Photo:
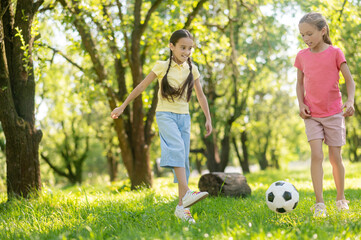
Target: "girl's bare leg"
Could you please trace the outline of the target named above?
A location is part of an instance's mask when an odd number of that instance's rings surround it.
[[[323,194],[323,158],[322,143],[322,139],[315,139],[317,140],[312,140],[309,142],[311,149],[311,176],[314,190],[316,199],[316,203],[324,203]]]
[[[329,157],[331,165],[332,165],[333,175],[337,191],[337,196],[336,200],[343,200],[345,199],[344,192],[345,169],[343,163],[341,153],[341,147],[329,146]]]
[[[181,167],[174,167],[174,171],[178,181],[179,202],[178,205],[181,206],[183,205],[182,200],[182,199],[186,193],[189,189],[187,182],[185,168]]]

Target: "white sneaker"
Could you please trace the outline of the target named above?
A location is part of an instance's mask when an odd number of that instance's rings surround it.
[[[323,217],[321,218],[327,217],[327,213],[325,204],[323,203],[316,203],[312,208],[311,206],[311,211],[315,211],[314,212],[313,216],[316,217]]]
[[[195,221],[192,216],[190,212],[189,208],[176,208],[175,212],[175,216],[183,221],[185,221],[191,223],[195,223]]]
[[[208,192],[199,192],[188,190],[184,197],[182,199],[183,205],[185,208],[189,207],[193,205],[199,201],[207,197],[208,196]]]
[[[342,200],[340,200],[336,201],[336,205],[338,209],[338,210],[342,211],[340,210],[349,210],[349,206],[348,205],[349,201],[344,199]]]

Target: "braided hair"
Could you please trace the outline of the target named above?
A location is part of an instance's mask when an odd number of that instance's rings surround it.
[[[325,27],[326,27],[326,34],[323,35],[323,41],[328,44],[332,45],[332,43],[329,34],[329,27],[327,23],[325,18],[319,13],[314,12],[310,12],[303,16],[299,22],[299,24],[304,23],[306,23],[310,24],[314,26],[320,31]]]
[[[168,67],[166,73],[163,78],[161,82],[161,96],[169,101],[173,101],[174,103],[174,98],[181,98],[187,89],[187,102],[189,102],[194,84],[194,80],[192,72],[192,63],[190,57],[187,60],[187,64],[188,62],[190,72],[187,78],[179,89],[175,88],[170,85],[167,78],[167,75],[170,69],[171,64],[173,55],[172,50],[170,50],[170,55]],[[171,36],[170,40],[170,44],[171,43],[175,46],[179,39],[184,38],[189,38],[193,40],[193,38],[189,31],[184,29],[183,29],[175,31]]]

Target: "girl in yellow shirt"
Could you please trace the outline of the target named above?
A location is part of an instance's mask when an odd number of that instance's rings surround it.
[[[170,58],[166,61],[158,61],[152,70],[146,77],[130,94],[121,106],[116,108],[112,111],[111,116],[114,120],[119,117],[130,102],[142,93],[153,80],[158,79],[160,88],[158,94],[159,99],[156,111],[156,116],[161,142],[161,166],[172,169],[175,175],[174,182],[178,183],[179,201],[175,211],[176,217],[191,223],[195,222],[189,210],[189,207],[208,196],[208,192],[199,192],[191,191],[188,186],[188,181],[190,173],[189,166],[190,134],[190,119],[188,103],[190,99],[193,88],[194,88],[200,105],[206,117],[206,138],[212,133],[212,123],[207,100],[203,92],[199,77],[200,75],[197,68],[192,62],[190,58],[194,43],[192,35],[185,28],[174,32],[171,36],[169,45],[170,51]]]

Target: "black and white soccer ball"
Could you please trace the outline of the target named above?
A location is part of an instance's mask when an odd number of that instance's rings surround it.
[[[295,187],[290,183],[283,181],[278,181],[271,184],[271,185],[266,192],[266,202],[269,208],[273,211],[277,213],[282,213],[280,214],[288,213],[294,210],[296,207],[299,201],[299,194]]]

